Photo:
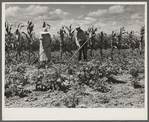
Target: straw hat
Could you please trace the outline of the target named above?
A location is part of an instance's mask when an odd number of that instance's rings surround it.
[[[43,31],[39,33],[44,34],[45,34],[49,33],[47,29],[48,28],[43,28]]]

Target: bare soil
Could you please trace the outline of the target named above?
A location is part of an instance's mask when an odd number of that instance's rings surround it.
[[[36,87],[36,83],[37,81],[32,80],[33,76],[37,78],[36,72],[41,72],[49,74],[53,74],[56,68],[58,71],[61,66],[61,70],[62,70],[66,67],[66,63],[70,57],[64,55],[65,61],[60,65],[60,63],[50,64],[48,68],[43,68],[37,69],[37,65],[27,66],[24,75],[29,77],[28,78],[28,83],[22,86],[21,85],[21,89],[30,91],[26,96],[22,97],[15,95],[7,97],[5,95],[5,107],[8,108],[44,108],[42,107],[49,108],[104,108],[144,108],[145,100],[145,91],[144,86],[145,82],[144,69],[144,56],[140,56],[139,58],[137,53],[135,54],[133,58],[129,55],[126,54],[126,58],[130,63],[129,65],[127,62],[127,69],[122,68],[121,66],[121,71],[115,75],[114,76],[115,82],[114,80],[110,80],[108,76],[105,76],[99,79],[100,82],[102,78],[103,80],[105,88],[109,90],[104,92],[99,90],[98,91],[97,87],[101,87],[98,85],[96,88],[87,84],[86,83],[78,85],[78,81],[76,80],[69,80],[69,83],[68,80],[72,75],[70,75],[67,71],[65,72],[60,72],[68,78],[64,82],[65,86],[69,86],[69,87],[65,93],[63,90],[58,89],[54,89],[50,88],[44,91],[42,90],[37,90]],[[72,71],[78,72],[77,69],[84,65],[86,66],[93,64],[104,66],[107,65],[109,50],[104,52],[105,53],[104,60],[101,62],[99,53],[98,52],[94,54],[95,58],[91,59],[87,62],[83,63],[78,63],[77,60],[77,55],[75,58],[72,63],[73,64],[69,67],[74,70]],[[130,70],[133,66],[133,60],[140,62],[139,66],[141,67],[137,77],[133,77],[130,72]],[[135,87],[134,82],[135,82],[139,83],[139,87]],[[113,65],[117,64],[117,62],[113,63],[112,60],[110,66]],[[55,53],[55,57],[59,54]],[[58,61],[54,57],[53,60]],[[9,76],[11,73],[9,74],[5,74]],[[41,82],[44,82],[43,78]],[[74,77],[78,78],[76,76],[76,75]],[[125,53],[127,53],[126,50]],[[117,55],[114,56],[117,57]]]

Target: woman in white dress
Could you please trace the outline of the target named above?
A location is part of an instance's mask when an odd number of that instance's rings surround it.
[[[50,62],[51,58],[51,38],[50,34],[47,29],[48,28],[43,28],[43,31],[39,33],[41,34],[40,37],[40,48],[39,52],[40,58],[39,57],[40,62],[48,62],[46,63]]]

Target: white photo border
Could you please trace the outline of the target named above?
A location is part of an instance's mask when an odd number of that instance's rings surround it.
[[[147,79],[148,73],[148,69],[147,71],[148,65],[147,48],[148,43],[147,42],[147,2],[2,2],[2,40],[5,38],[5,29],[4,25],[5,21],[5,5],[8,4],[97,4],[116,4],[141,5],[145,5],[145,54],[145,107],[143,108],[89,108],[85,109],[63,108],[5,108],[4,105],[4,91],[5,67],[5,43],[2,41],[2,120],[51,120],[147,120],[148,112],[147,114],[148,106],[147,102],[148,98],[148,93],[147,95],[148,87],[148,83],[147,85],[148,77]]]

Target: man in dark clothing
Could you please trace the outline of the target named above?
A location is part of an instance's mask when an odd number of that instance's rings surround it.
[[[80,27],[79,25],[76,26],[77,33],[76,37],[77,35],[76,42],[79,47],[81,47],[86,41],[86,36],[84,32]],[[82,53],[83,52],[84,61],[87,61],[87,43],[79,50],[79,54],[78,59],[80,62]]]

